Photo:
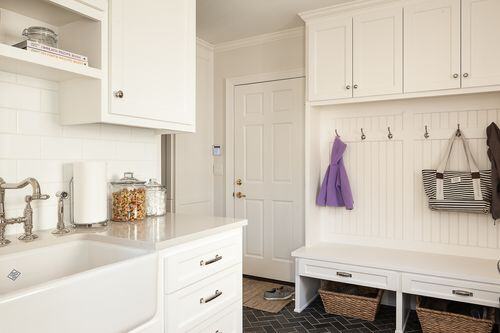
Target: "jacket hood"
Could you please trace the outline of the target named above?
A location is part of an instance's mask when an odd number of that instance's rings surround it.
[[[347,145],[337,136],[334,141],[332,149],[331,162],[333,164],[337,164],[342,157],[346,149]]]

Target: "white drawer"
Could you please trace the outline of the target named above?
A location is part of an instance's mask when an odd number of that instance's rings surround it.
[[[197,326],[189,332],[194,333],[214,333],[218,332],[223,333],[240,333],[243,331],[242,324],[242,315],[243,317],[242,308],[243,308],[242,301],[238,301],[225,310],[219,314]]]
[[[326,280],[335,281],[371,287],[388,290],[398,290],[400,286],[399,279],[399,273],[394,271],[377,269],[360,266],[342,264],[338,263],[321,261],[306,259],[298,259],[299,263],[299,275],[317,278]]]
[[[187,332],[198,325],[213,317],[232,304],[242,299],[242,265],[239,264],[171,294],[165,296],[165,323],[168,333],[172,332],[179,333]]]
[[[500,297],[500,286],[498,285],[480,283],[462,280],[444,278],[432,276],[403,273],[402,284],[403,292],[411,294],[439,298],[494,307],[500,307],[499,299]]]
[[[165,282],[165,293],[170,293],[196,282],[202,280],[227,268],[242,262],[242,243],[241,228],[233,231],[207,238],[199,242],[188,243],[184,245],[176,252],[169,254],[164,258]]]

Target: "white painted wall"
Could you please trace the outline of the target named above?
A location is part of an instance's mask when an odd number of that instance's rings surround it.
[[[108,179],[116,179],[121,177],[125,171],[133,171],[138,179],[159,178],[159,141],[153,130],[120,126],[95,124],[91,125],[65,126],[59,125],[58,91],[59,87],[57,83],[9,73],[0,72],[0,176],[8,182],[15,182],[28,177],[34,177],[41,182],[42,192],[51,196],[50,201],[34,202],[34,229],[54,228],[57,222],[57,205],[55,193],[60,190],[68,188],[69,172],[64,172],[73,161],[98,160],[107,162]],[[24,197],[31,189],[23,190],[8,190],[6,196],[7,217],[21,216],[24,206]],[[7,227],[7,234],[19,233],[22,229],[21,225]]]
[[[258,38],[252,38],[252,46],[235,48],[230,47],[226,44],[218,51],[216,46],[214,73],[214,144],[222,144],[223,148],[223,156],[214,158],[214,170],[224,170],[226,152],[225,151],[225,79],[228,78],[256,74],[277,72],[300,68],[304,68],[304,52],[305,54],[304,37],[300,34],[296,34],[288,38],[275,40],[264,43],[260,43]],[[225,172],[214,175],[214,213],[218,216],[225,216]]]
[[[213,47],[202,40],[198,40],[197,47],[197,73],[196,110],[196,133],[175,134],[175,211],[179,213],[186,213],[202,215],[213,215],[214,206],[213,199],[213,159],[211,150],[213,139],[213,126],[214,122],[213,111]]]
[[[343,105],[311,108],[312,118],[310,135],[309,154],[306,160],[313,172],[309,182],[311,193],[316,193],[329,163],[330,153],[336,128],[348,146],[344,158],[354,197],[354,210],[348,211],[343,208],[316,207],[313,194],[307,200],[307,245],[319,242],[344,242],[372,246],[379,246],[487,258],[497,258],[500,248],[500,224],[495,225],[490,215],[438,212],[430,211],[422,184],[421,170],[437,167],[450,137],[459,124],[469,141],[472,151],[480,169],[489,169],[491,165],[487,156],[486,136],[485,129],[493,121],[500,123],[500,93],[479,94]],[[466,161],[462,147],[456,146],[449,165],[452,170],[466,170]],[[424,139],[424,128],[427,124],[430,135],[429,139]],[[389,125],[394,136],[391,141],[387,137]],[[364,129],[367,139],[361,140],[360,128]]]

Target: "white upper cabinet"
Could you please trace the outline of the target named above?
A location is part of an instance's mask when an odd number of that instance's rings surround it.
[[[470,87],[496,85],[500,84],[500,0],[462,0],[462,87]]]
[[[106,122],[179,131],[194,131],[195,123],[196,42],[195,31],[195,0],[154,0],[132,1],[110,0],[110,100],[109,111],[104,120]]]
[[[355,16],[353,22],[354,22],[353,49],[353,91],[354,97],[359,97],[399,93],[403,93],[403,46],[402,7],[396,8],[386,8]]]
[[[308,69],[309,78],[308,82],[309,100],[316,100],[314,101],[343,98],[348,98],[352,97],[352,17],[347,18],[328,21],[316,22],[308,26]]]
[[[416,92],[445,89],[460,88],[461,67],[460,60],[460,0],[430,0],[411,5],[405,6],[405,37],[405,92]]]

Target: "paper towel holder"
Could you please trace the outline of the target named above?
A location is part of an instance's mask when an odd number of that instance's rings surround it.
[[[90,224],[86,224],[76,223],[74,217],[74,178],[72,177],[69,183],[69,188],[70,210],[70,222],[72,227],[75,228],[100,228],[104,227],[108,225],[108,220],[103,221]]]

